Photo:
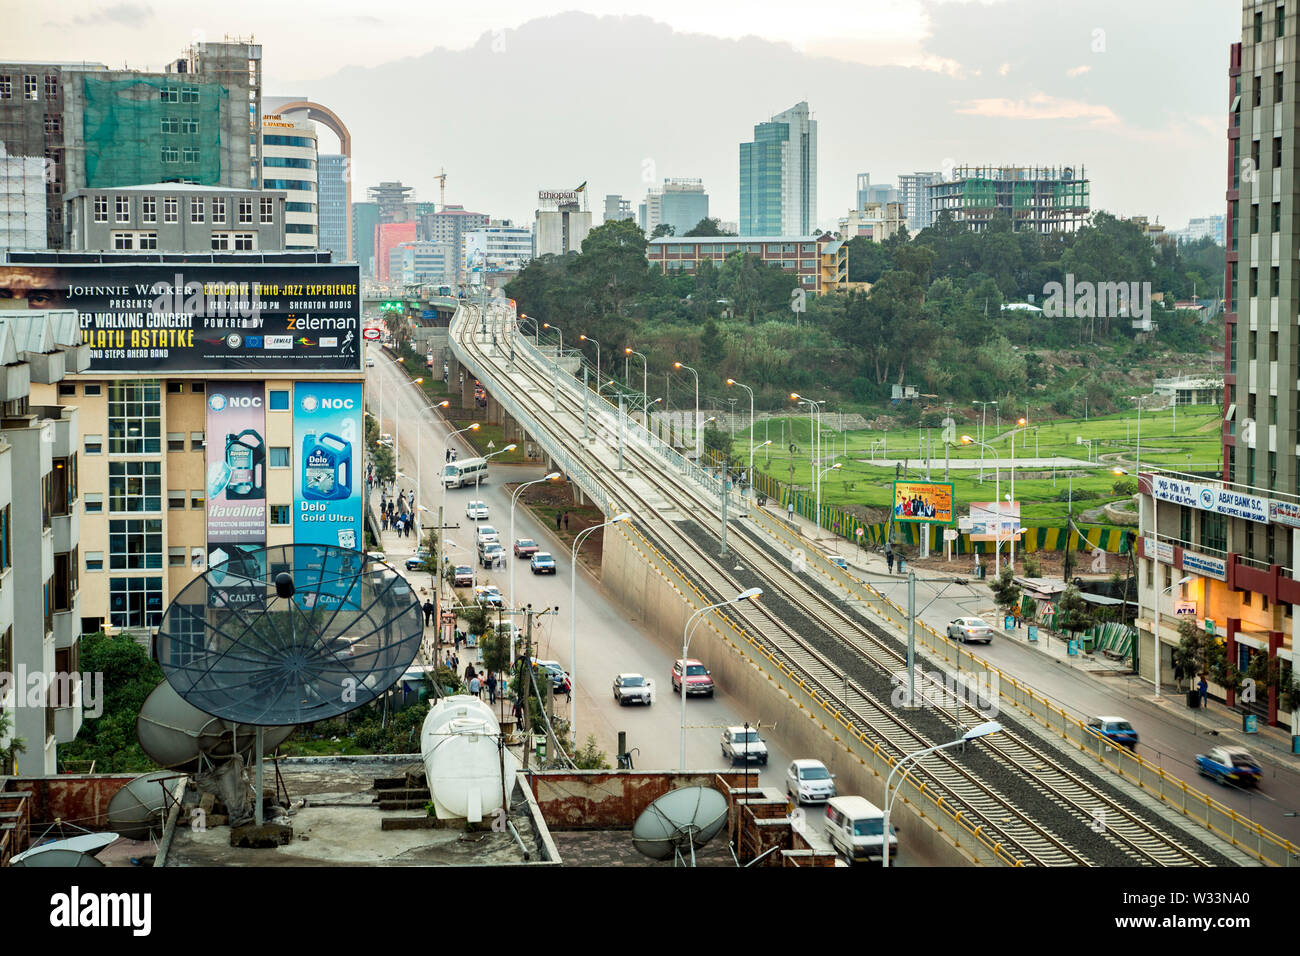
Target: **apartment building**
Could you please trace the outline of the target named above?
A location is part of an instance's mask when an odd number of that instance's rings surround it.
[[[72,251],[159,251],[170,252],[279,251],[285,248],[287,193],[168,183],[73,191],[66,198],[64,249]]]
[[[665,273],[680,271],[693,275],[702,260],[709,259],[719,268],[729,255],[739,252],[758,257],[766,264],[777,266],[790,273],[805,291],[819,294],[832,289],[835,282],[847,280],[847,246],[828,234],[823,236],[775,237],[754,236],[696,237],[664,237],[648,241],[647,260]],[[824,264],[823,253],[830,257]]]

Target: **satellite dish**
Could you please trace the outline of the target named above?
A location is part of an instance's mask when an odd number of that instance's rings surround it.
[[[640,853],[653,859],[663,860],[681,853],[688,848],[693,858],[695,848],[702,847],[718,833],[726,823],[728,812],[727,799],[717,790],[706,787],[688,787],[670,791],[657,799],[640,814],[633,827],[633,844]]]
[[[185,701],[207,714],[257,727],[283,727],[331,718],[371,703],[402,677],[415,658],[424,633],[421,605],[407,582],[392,567],[361,552],[336,546],[298,544],[262,549],[210,568],[179,592],[164,614],[156,642],[156,656],[167,680]],[[282,573],[292,576],[292,597],[280,597],[287,589]]]
[[[110,801],[106,815],[109,825],[122,836],[135,840],[142,840],[163,833],[169,790],[174,786],[178,775],[174,770],[157,771],[134,778],[119,790]]]
[[[30,849],[11,858],[9,866],[42,867],[101,867],[105,865],[93,855],[120,839],[118,833],[90,833],[66,839],[52,841]]]
[[[218,763],[238,754],[246,754],[255,744],[255,728],[249,725],[233,723],[205,713],[183,699],[167,681],[163,679],[150,694],[142,706],[136,725],[137,737],[143,750],[160,767],[192,773],[200,770],[203,757],[211,763]],[[267,728],[263,746],[272,752],[297,729],[291,726]]]

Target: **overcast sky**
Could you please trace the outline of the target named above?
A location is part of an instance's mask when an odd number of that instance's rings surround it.
[[[639,201],[652,178],[701,175],[710,191],[713,214],[734,220],[738,215],[736,145],[766,116],[807,98],[820,125],[819,220],[827,227],[851,204],[854,172],[872,172],[873,183],[951,162],[1086,165],[1095,208],[1156,217],[1172,227],[1223,210],[1228,44],[1239,38],[1239,0],[820,0],[815,4],[702,0],[477,0],[473,3],[317,0],[309,5],[271,0],[122,0],[56,0],[43,6],[0,0],[0,56],[13,59],[89,60],[156,70],[192,41],[250,35],[263,46],[266,93],[307,95],[338,110],[353,132],[357,187],[399,177],[425,199],[438,198],[431,174],[448,169],[448,200],[521,221],[530,221],[536,190],[590,184],[594,211],[608,191]],[[603,17],[555,16],[576,10]]]

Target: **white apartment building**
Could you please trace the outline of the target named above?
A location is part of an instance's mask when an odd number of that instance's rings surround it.
[[[285,119],[279,114],[266,114],[262,118],[263,163],[261,189],[286,192],[284,231],[284,250],[317,249],[319,241],[319,205],[317,132],[314,124],[309,121],[298,122]]]

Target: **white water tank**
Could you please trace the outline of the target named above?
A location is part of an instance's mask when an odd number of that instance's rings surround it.
[[[520,766],[519,760],[501,745],[500,727],[491,707],[478,698],[470,695],[457,695],[442,699],[433,704],[422,728],[421,751],[436,816],[440,819],[464,819],[475,824],[503,807],[502,777],[503,759],[507,791],[513,788],[514,775]]]

